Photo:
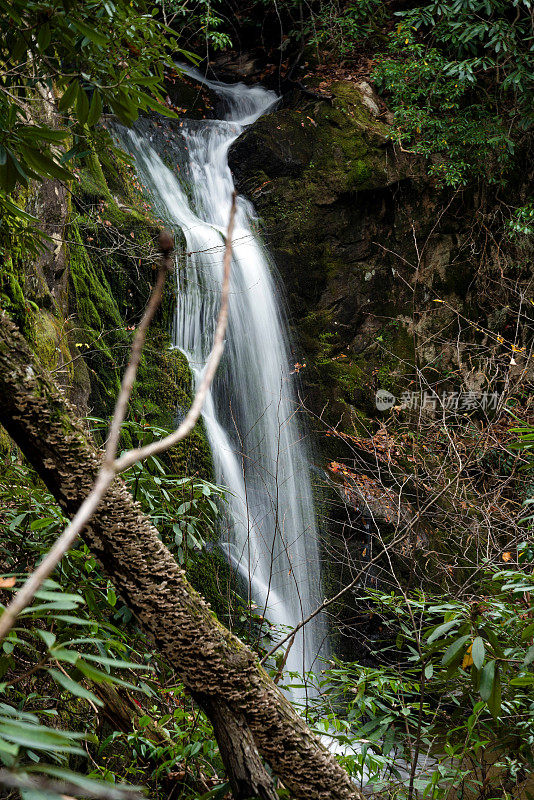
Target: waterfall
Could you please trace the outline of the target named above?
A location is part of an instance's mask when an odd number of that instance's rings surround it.
[[[257,233],[253,205],[239,196],[234,234],[228,330],[225,351],[214,385],[202,413],[213,456],[217,482],[228,488],[229,530],[221,544],[231,564],[245,579],[258,612],[282,630],[292,628],[322,601],[317,525],[311,486],[309,460],[296,399],[294,368],[290,356],[286,319],[278,295],[273,266]],[[219,306],[224,242],[234,186],[227,156],[230,146],[243,130],[276,102],[276,94],[259,87],[203,81],[220,96],[226,111],[224,120],[186,120],[173,128],[173,146],[180,161],[180,177],[167,167],[150,142],[157,135],[150,123],[121,134],[124,146],[133,154],[141,178],[159,215],[184,233],[188,255],[185,264],[178,267],[178,293],[173,342],[186,354],[194,377],[199,380],[211,346]],[[325,653],[325,624],[318,616],[299,632],[287,658],[286,669],[302,673],[312,669],[320,652]]]

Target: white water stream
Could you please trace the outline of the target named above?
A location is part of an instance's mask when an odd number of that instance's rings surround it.
[[[292,628],[321,602],[321,584],[316,517],[311,487],[308,457],[296,400],[294,368],[290,357],[286,323],[268,255],[256,234],[254,209],[242,196],[238,200],[234,238],[228,332],[222,363],[202,414],[212,451],[217,482],[228,487],[229,530],[221,544],[231,563],[246,580],[251,598],[269,621],[280,628]],[[223,120],[185,121],[176,138],[182,154],[182,181],[166,166],[150,144],[150,135],[129,131],[123,142],[134,155],[141,178],[159,215],[184,233],[188,257],[178,270],[178,297],[174,335],[175,345],[184,351],[197,381],[201,374],[212,343],[219,304],[224,242],[234,185],[227,158],[229,147],[243,130],[276,103],[276,94],[262,88],[203,81],[223,100],[227,112]],[[288,656],[286,669],[302,673],[313,668],[320,651],[325,652],[325,624],[318,616],[299,632]]]

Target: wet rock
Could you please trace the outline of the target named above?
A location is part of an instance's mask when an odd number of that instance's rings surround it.
[[[252,200],[262,220],[265,240],[273,252],[287,295],[299,348],[294,359],[307,365],[301,374],[306,401],[317,414],[326,406],[327,421],[353,426],[355,416],[376,417],[375,392],[380,387],[398,396],[413,380],[416,339],[420,364],[439,363],[440,369],[458,368],[457,355],[436,333],[443,328],[454,339],[458,330],[458,318],[451,309],[467,309],[471,301],[476,266],[464,217],[471,201],[468,193],[452,196],[428,178],[424,162],[394,145],[390,127],[381,120],[391,119],[369,82],[332,82],[323,96],[294,87],[276,109],[242,134],[232,147],[229,160],[239,190]],[[445,303],[434,303],[435,296]]]

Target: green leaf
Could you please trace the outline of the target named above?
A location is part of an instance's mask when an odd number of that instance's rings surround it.
[[[481,696],[485,701],[489,701],[493,688],[494,683],[496,662],[491,659],[484,667],[481,674],[479,692]]]
[[[439,626],[432,631],[428,637],[427,642],[429,645],[434,641],[442,636],[460,622],[460,619],[455,619]]]
[[[105,47],[109,45],[109,38],[93,28],[78,19],[72,21],[73,26],[81,33],[91,41],[99,46]]]
[[[81,755],[86,755],[84,750],[70,743],[70,738],[79,738],[79,735],[70,732],[66,735],[59,732],[48,729],[43,726],[30,725],[18,721],[4,722],[0,720],[0,736],[12,743],[20,745],[26,748],[56,752],[75,753]]]
[[[59,110],[64,111],[72,107],[76,101],[78,90],[79,84],[77,80],[73,80],[67,88],[60,99],[58,105]]]
[[[129,95],[125,90],[120,90],[116,96],[110,99],[110,102],[115,113],[124,124],[131,125],[138,117],[138,112],[137,107],[133,104]]]
[[[496,655],[500,658],[505,658],[504,652],[502,648],[494,631],[488,626],[480,627],[480,632],[483,633],[491,644]]]
[[[58,661],[63,661],[70,664],[75,665],[80,655],[75,651],[69,650],[65,648],[61,647],[57,647],[50,650],[50,655]]]
[[[72,624],[82,626],[92,626],[96,624],[94,620],[89,620],[76,617],[72,615],[55,615],[55,619],[63,621]]]
[[[14,62],[21,60],[26,56],[28,48],[28,44],[24,36],[20,36],[16,41],[11,51],[11,58]],[[26,60],[26,58],[23,59]]]
[[[103,706],[104,704],[95,694],[58,670],[52,668],[47,670],[47,671],[56,682],[57,683],[75,696],[92,701],[95,705]]]
[[[532,645],[528,650],[525,656],[523,663],[524,666],[527,666],[534,661],[534,645]]]
[[[43,53],[47,49],[50,44],[51,40],[51,32],[49,23],[43,23],[40,27],[37,37],[37,43],[39,48]]]
[[[0,713],[4,718],[7,717],[25,720],[34,724],[38,724],[38,717],[34,714],[28,712],[24,712],[19,709],[5,703],[0,702]]]
[[[152,671],[153,668],[145,664],[140,664],[133,662],[116,659],[109,657],[84,653],[83,658],[103,665],[116,667],[117,668],[122,668],[138,670]]]
[[[483,665],[485,657],[485,648],[483,640],[481,637],[477,636],[474,640],[472,645],[471,654],[472,659],[474,664],[477,669],[481,669]]]
[[[17,756],[19,752],[19,746],[16,744],[11,744],[3,740],[0,736],[0,751],[7,754],[11,756]]]
[[[36,148],[26,145],[20,147],[21,153],[32,169],[39,175],[43,175],[47,177],[57,178],[61,180],[71,180],[72,174],[62,166],[55,162],[49,154]]]
[[[30,768],[28,772],[35,770],[62,780],[71,782],[81,787],[89,797],[94,790],[102,790],[103,787],[109,787],[108,781],[102,781],[91,779],[70,770],[46,765],[36,768]],[[140,792],[140,788],[136,786],[119,783],[115,785],[124,792],[131,792],[136,794]]]
[[[47,648],[50,649],[54,644],[56,640],[56,635],[49,631],[44,631],[36,628],[36,632],[44,642]]]
[[[534,674],[530,674],[522,677],[515,678],[510,681],[510,685],[520,687],[526,686],[534,684]]]
[[[101,97],[99,91],[95,89],[93,94],[89,111],[87,118],[87,124],[91,126],[95,125],[98,121],[102,113],[102,102]]]
[[[446,651],[442,659],[442,664],[446,666],[452,662],[457,655],[461,652],[470,637],[468,634],[461,637],[450,645]]]
[[[173,118],[177,118],[178,114],[172,109],[167,106],[162,102],[157,101],[153,99],[145,100],[142,107],[147,107],[151,108],[163,116]]]
[[[7,152],[4,146],[0,144],[0,166],[1,166],[5,165],[7,158]]]
[[[433,665],[432,663],[428,663],[425,667],[425,676],[428,681],[432,678],[434,670]]]
[[[0,188],[9,194],[15,187],[17,181],[21,181],[24,185],[28,185],[28,177],[15,156],[8,150],[6,150],[6,159],[4,164],[0,166]]]
[[[56,793],[46,792],[42,790],[25,789],[21,789],[20,792],[21,800],[62,800],[62,796]]]
[[[53,518],[49,517],[50,518],[43,518],[34,520],[30,525],[30,530],[37,531],[49,526],[51,523],[55,523],[57,521]]]
[[[64,141],[67,136],[67,131],[62,129],[53,129],[45,126],[30,125],[19,128],[19,135],[21,136],[26,140],[34,141],[39,140],[54,143],[60,143]]]
[[[78,89],[76,107],[76,114],[79,122],[83,125],[87,122],[90,107],[88,98],[87,94],[81,85],[79,85]]]
[[[83,598],[78,594],[61,591],[56,591],[48,589],[39,589],[35,594],[35,598],[42,600],[50,600],[55,602],[60,601],[67,601],[79,604],[83,604]]]
[[[76,667],[87,677],[91,680],[98,682],[117,684],[137,691],[141,691],[138,687],[131,683],[122,680],[98,669],[81,659],[76,662]]]
[[[77,604],[67,600],[58,600],[53,602],[45,603],[29,607],[20,612],[20,616],[35,616],[40,614],[40,612],[61,611],[71,611],[77,608]]]

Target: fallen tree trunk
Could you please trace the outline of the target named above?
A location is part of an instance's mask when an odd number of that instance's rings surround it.
[[[116,479],[82,536],[143,628],[178,672],[184,684],[205,711],[213,725],[236,799],[252,796],[273,800],[277,796],[258,752],[295,797],[305,800],[355,800],[361,797],[346,773],[312,732],[259,664],[256,656],[219,622],[202,597],[194,590],[153,527],[120,479]],[[69,516],[73,515],[91,489],[101,458],[67,401],[35,361],[25,341],[4,312],[0,316],[0,421]]]

